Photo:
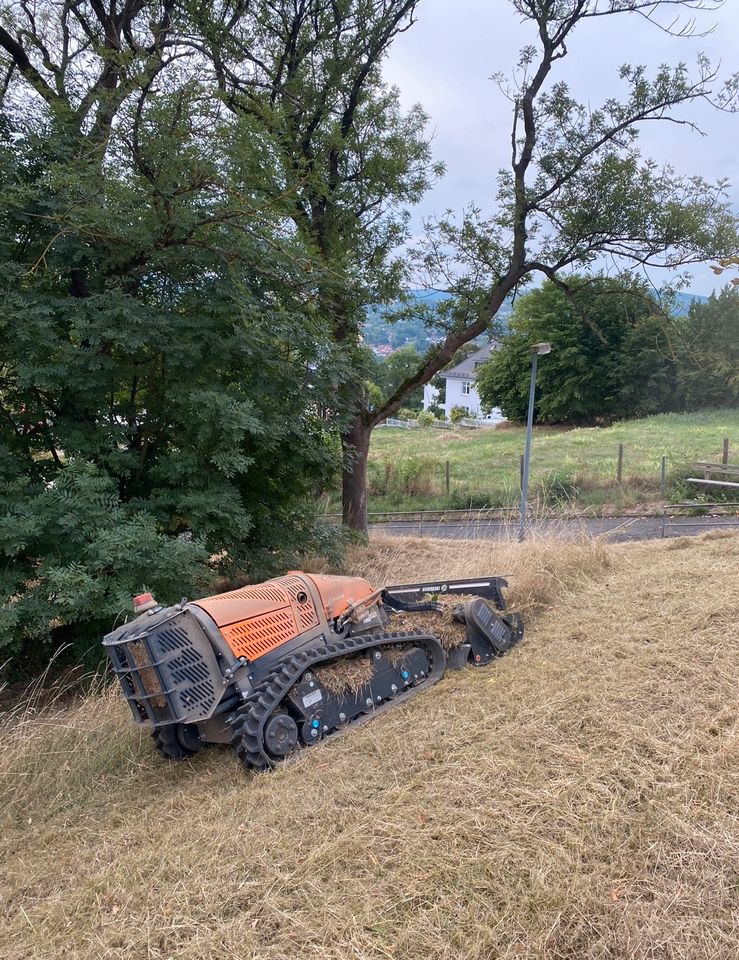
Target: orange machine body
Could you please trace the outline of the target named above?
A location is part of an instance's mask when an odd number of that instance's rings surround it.
[[[350,606],[372,597],[375,603],[373,586],[361,578],[310,575],[291,571],[287,576],[274,579],[258,585],[245,587],[198,601],[194,604],[207,614],[215,623],[233,653],[252,662],[294,638],[315,628],[325,627],[348,610]]]

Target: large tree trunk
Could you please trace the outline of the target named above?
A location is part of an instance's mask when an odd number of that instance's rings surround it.
[[[341,438],[343,455],[342,478],[342,508],[343,524],[350,529],[364,534],[368,533],[367,504],[367,465],[372,426],[365,421],[360,413],[342,434]]]
[[[497,284],[491,295],[487,309],[474,321],[462,329],[449,333],[444,343],[423,359],[418,369],[405,380],[380,408],[371,412],[361,402],[352,422],[341,435],[343,459],[342,472],[342,510],[343,524],[350,529],[366,534],[368,530],[367,513],[367,465],[371,434],[374,427],[397,412],[407,394],[416,388],[425,384],[452,359],[457,349],[485,331],[497,313],[509,292],[513,289],[520,278],[520,269],[512,267],[508,275]],[[356,398],[356,393],[353,398],[348,395],[343,398],[341,409],[347,409]],[[345,340],[345,333],[336,340]]]

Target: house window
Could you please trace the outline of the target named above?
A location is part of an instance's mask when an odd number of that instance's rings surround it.
[[[461,390],[462,395],[466,396],[470,395],[472,385],[471,381],[462,381],[462,385]]]
[[[475,370],[482,365],[483,365],[484,361],[474,361],[474,368]]]

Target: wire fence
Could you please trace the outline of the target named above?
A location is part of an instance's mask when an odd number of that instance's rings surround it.
[[[648,439],[640,443],[594,440],[592,433],[576,431],[549,436],[544,432],[535,436],[529,483],[529,501],[534,513],[597,516],[640,510],[655,510],[664,504],[729,502],[739,500],[739,436],[706,439],[688,434],[665,445]],[[405,450],[403,444],[372,453],[368,475],[370,511],[443,510],[487,510],[510,511],[520,504],[523,458],[520,437],[505,437],[506,431],[489,430],[490,443],[477,430],[474,444],[457,442],[461,433],[429,433],[428,443]],[[414,442],[421,432],[414,431]]]

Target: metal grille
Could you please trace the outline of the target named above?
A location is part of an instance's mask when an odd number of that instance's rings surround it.
[[[281,588],[264,585],[249,586],[231,591],[208,598],[208,603],[224,601],[230,602],[235,599],[254,600],[266,600],[282,604],[286,602],[285,592]]]
[[[243,656],[252,661],[258,658],[296,635],[296,626],[290,610],[280,610],[254,617],[242,622],[222,628],[223,635],[236,656]]]
[[[150,634],[142,633],[140,627],[129,635],[111,636],[106,642],[111,661],[136,720],[143,723],[191,722],[209,718],[216,707],[222,688],[220,670],[210,643],[191,614],[184,612],[174,618],[152,626]]]
[[[209,712],[216,702],[216,690],[211,670],[201,651],[195,648],[187,631],[180,626],[172,626],[155,632],[150,638],[150,643],[154,649],[158,647],[163,657],[160,667],[164,683],[175,692],[176,705],[184,713],[188,715],[205,710]]]
[[[307,630],[318,626],[319,622],[314,603],[311,598],[310,593],[303,582],[299,577],[285,577],[280,580],[296,606],[301,630]],[[300,594],[304,594],[308,597],[303,603],[299,602],[298,598]]]

